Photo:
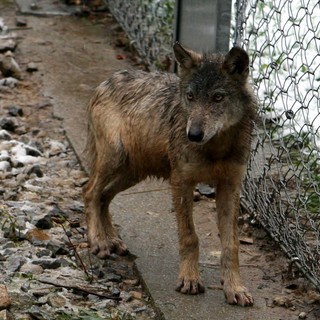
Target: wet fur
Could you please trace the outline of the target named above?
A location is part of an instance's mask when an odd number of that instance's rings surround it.
[[[199,182],[215,183],[218,223],[222,247],[221,265],[225,296],[229,304],[253,305],[253,298],[241,281],[239,273],[239,245],[237,227],[241,182],[245,173],[250,150],[252,128],[256,113],[256,99],[248,83],[248,56],[242,49],[235,47],[226,56],[208,53],[201,55],[176,44],[174,48],[175,55],[180,67],[179,76],[167,73],[151,73],[125,70],[115,73],[98,87],[88,107],[88,119],[89,125],[87,151],[91,172],[90,179],[84,190],[84,198],[88,229],[88,240],[93,252],[103,259],[114,251],[120,254],[125,254],[127,249],[113,228],[109,211],[109,204],[117,193],[130,187],[149,176],[168,179],[171,185],[174,205],[178,222],[180,269],[176,290],[184,293],[195,294],[205,291],[198,269],[199,245],[192,218],[193,194],[194,185]]]

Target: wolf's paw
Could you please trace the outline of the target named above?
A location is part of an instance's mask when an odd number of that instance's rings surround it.
[[[113,253],[115,253],[119,255],[124,255],[128,253],[128,251],[127,247],[122,240],[116,237],[110,238],[111,237],[107,237],[103,240],[99,240],[95,238],[91,241],[89,241],[91,252],[96,255],[101,259],[105,259]]]
[[[184,294],[189,294],[193,295],[197,294],[202,293],[205,291],[205,288],[201,279],[191,280],[184,278],[179,278],[178,281],[176,288],[176,291],[180,292]]]
[[[252,306],[254,302],[254,300],[252,296],[248,290],[243,286],[235,286],[235,287],[224,285],[223,289],[226,299],[229,304],[234,304],[242,306]]]

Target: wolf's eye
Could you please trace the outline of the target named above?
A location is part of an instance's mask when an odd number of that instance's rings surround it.
[[[190,101],[194,99],[194,96],[192,92],[187,92],[187,99]]]
[[[223,100],[224,99],[224,95],[219,93],[215,93],[217,94],[214,94],[213,99],[215,102],[219,102]]]

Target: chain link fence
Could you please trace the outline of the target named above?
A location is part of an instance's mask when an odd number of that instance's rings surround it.
[[[134,47],[149,69],[166,69],[170,68],[173,36],[173,24],[175,0],[105,0],[111,12],[126,33],[130,40],[130,44]]]
[[[241,44],[249,53],[252,63],[252,79],[260,101],[259,117],[261,121],[258,125],[244,190],[244,200],[251,211],[255,213],[262,224],[307,277],[320,289],[320,152],[320,99],[319,95],[320,75],[320,2],[316,0],[303,0],[299,1],[287,0],[236,0],[235,7],[237,20],[234,25],[235,42]]]
[[[320,99],[319,95],[320,73],[320,4],[318,0],[234,0],[233,29],[232,41],[243,46],[249,53],[252,65],[252,79],[260,101],[259,117],[260,121],[257,125],[247,177],[244,183],[243,202],[281,246],[290,258],[311,281],[320,290],[320,129]],[[165,60],[170,55],[173,33],[174,0],[105,0],[109,6],[110,10],[127,34],[131,42],[150,69],[162,68]]]

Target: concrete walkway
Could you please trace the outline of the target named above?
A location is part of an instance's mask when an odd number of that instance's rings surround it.
[[[266,271],[275,274],[264,263],[263,253],[254,245],[241,245],[241,272],[246,283],[255,296],[255,307],[243,308],[226,304],[223,294],[219,285],[219,264],[220,246],[214,219],[214,201],[209,199],[195,203],[195,218],[201,241],[201,270],[205,283],[214,289],[207,289],[205,294],[197,296],[185,296],[174,291],[178,268],[176,225],[171,203],[170,190],[168,184],[157,181],[147,181],[118,195],[112,205],[115,223],[121,226],[121,234],[132,253],[137,256],[136,263],[143,280],[162,316],[168,320],[192,319],[201,320],[230,319],[245,320],[263,320],[297,319],[297,313],[281,308],[271,308],[272,298],[281,292],[281,285],[274,281],[262,279]],[[111,24],[93,24],[85,19],[70,17],[51,17],[41,18],[34,16],[28,16],[28,25],[31,29],[23,32],[20,47],[24,54],[40,64],[39,75],[43,80],[45,95],[50,96],[55,107],[55,115],[63,119],[66,132],[80,160],[83,160],[82,153],[86,138],[85,107],[92,93],[92,89],[105,79],[109,73],[115,70],[129,67],[127,60],[117,60],[115,51],[112,46]]]

